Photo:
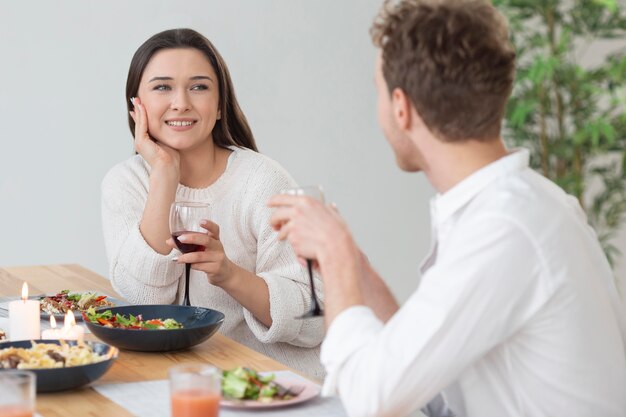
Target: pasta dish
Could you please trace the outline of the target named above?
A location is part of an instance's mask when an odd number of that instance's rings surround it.
[[[37,369],[60,368],[92,364],[109,359],[109,355],[102,355],[95,352],[90,344],[84,343],[80,343],[76,345],[72,345],[60,340],[60,344],[38,343],[32,342],[31,348],[21,348],[11,347],[0,349],[0,369]]]

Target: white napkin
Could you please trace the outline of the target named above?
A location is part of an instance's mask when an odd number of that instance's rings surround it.
[[[170,417],[169,388],[167,379],[152,381],[129,383],[117,383],[92,386],[97,392],[119,405],[138,417]],[[345,413],[338,398],[324,398],[318,397],[304,403],[284,408],[257,410],[237,410],[220,408],[220,417],[230,417],[249,416],[255,413],[262,413],[264,417],[317,417],[321,416],[330,417],[346,417]],[[290,371],[273,371],[277,376],[281,375],[298,376]]]

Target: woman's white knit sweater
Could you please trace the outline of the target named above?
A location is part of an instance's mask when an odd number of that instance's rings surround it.
[[[225,173],[208,188],[194,189],[179,184],[176,194],[176,200],[210,203],[211,220],[219,225],[221,241],[227,256],[231,261],[264,279],[269,287],[270,307],[272,326],[268,329],[222,289],[210,284],[204,272],[192,270],[190,281],[190,304],[222,311],[226,317],[220,332],[303,373],[322,379],[323,369],[319,361],[319,346],[324,336],[323,319],[294,319],[310,308],[309,286],[306,271],[298,264],[291,248],[287,243],[278,241],[269,223],[271,211],[267,206],[268,199],[282,189],[295,186],[295,182],[279,164],[265,156],[250,150],[233,147]],[[148,195],[150,166],[137,155],[111,168],[102,183],[102,212],[104,239],[109,263],[110,279],[115,290],[130,302],[137,304],[180,304],[184,290],[184,267],[171,260],[180,253],[174,249],[168,256],[157,253],[146,243],[140,231],[139,226]],[[316,281],[316,288],[321,288],[321,281]]]

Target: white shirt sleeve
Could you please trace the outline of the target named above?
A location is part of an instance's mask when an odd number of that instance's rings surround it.
[[[380,322],[369,308],[359,306],[345,310],[332,323],[322,346],[321,359],[327,371],[324,394],[338,392],[349,416],[402,416],[424,406],[439,392],[457,379],[462,372],[521,327],[544,304],[552,290],[544,284],[545,265],[530,236],[510,219],[485,215],[455,230],[440,247],[436,264],[426,273],[419,288],[385,326]]]

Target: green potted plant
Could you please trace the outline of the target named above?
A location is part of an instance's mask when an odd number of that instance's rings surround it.
[[[626,217],[626,14],[615,0],[493,0],[495,4],[509,20],[512,41],[516,48],[518,63],[515,86],[507,110],[504,136],[515,145],[527,147],[531,152],[531,166],[576,197],[587,214],[612,265],[619,252],[613,242],[613,238]],[[578,62],[577,52],[596,41],[610,38],[623,38],[625,47],[606,56],[600,65],[589,68]]]

